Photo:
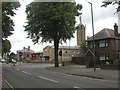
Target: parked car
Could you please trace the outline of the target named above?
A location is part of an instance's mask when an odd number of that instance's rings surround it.
[[[5,59],[1,59],[1,62],[4,63],[5,61]]]
[[[12,59],[12,62],[14,63],[18,62],[14,59]]]

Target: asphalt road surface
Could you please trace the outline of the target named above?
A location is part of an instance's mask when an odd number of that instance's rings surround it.
[[[23,64],[20,66],[12,67],[9,65],[3,65],[2,74],[3,76],[13,88],[78,88],[83,90],[87,90],[82,88],[116,88],[118,87],[118,83],[116,82],[104,81],[106,80],[92,79],[90,78],[77,76],[69,75],[61,73],[50,71],[44,68],[51,66],[55,66],[52,64],[33,64],[29,63],[31,64]]]

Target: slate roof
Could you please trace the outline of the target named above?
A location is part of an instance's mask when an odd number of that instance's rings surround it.
[[[59,49],[80,49],[80,47],[78,46],[59,46]],[[50,46],[49,45],[44,48],[45,49],[46,47],[53,48],[54,48],[53,44],[52,46]]]
[[[94,39],[97,40],[106,39],[111,38],[116,39],[120,39],[120,37],[116,37],[114,34],[114,30],[106,28],[104,28],[104,29],[94,35]],[[93,40],[93,36],[89,38],[86,40],[89,41]]]
[[[78,46],[59,46],[59,48],[64,49],[80,49],[80,47]]]
[[[34,51],[30,49],[29,51],[28,48],[24,48],[26,49],[18,50],[16,51],[19,52],[27,52],[34,53]]]

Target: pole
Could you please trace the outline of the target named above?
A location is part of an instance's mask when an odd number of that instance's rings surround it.
[[[62,61],[62,66],[64,66],[64,51],[62,46],[62,57],[61,55]]]
[[[94,71],[96,71],[96,67],[95,54],[95,46],[94,33],[94,27],[93,14],[93,8],[92,3],[86,0],[84,1],[88,2],[91,6],[91,13],[92,25],[93,38],[93,57],[94,67]]]
[[[93,10],[92,3],[90,3],[91,5],[91,14],[92,22],[92,26],[93,38],[93,55],[94,67],[94,71],[96,71],[96,67],[95,54],[95,46],[94,33],[94,27],[93,14]]]

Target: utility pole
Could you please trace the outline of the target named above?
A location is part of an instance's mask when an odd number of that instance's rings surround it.
[[[95,54],[95,45],[94,32],[94,27],[93,14],[93,8],[92,3],[86,0],[84,1],[88,2],[91,6],[91,13],[92,25],[93,38],[93,57],[94,67],[94,71],[96,71],[96,67]]]

